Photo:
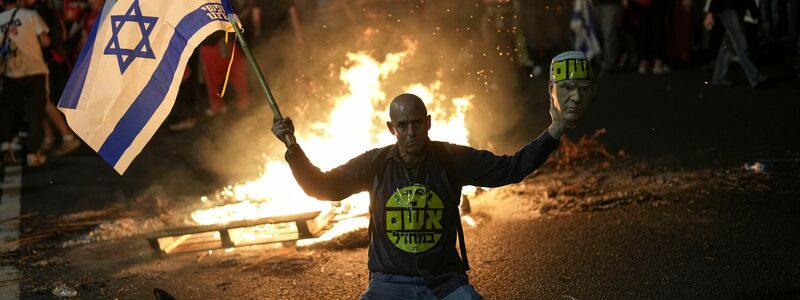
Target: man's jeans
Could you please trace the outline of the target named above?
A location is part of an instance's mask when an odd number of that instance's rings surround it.
[[[438,299],[429,288],[426,287],[421,277],[388,274],[376,272],[372,274],[367,291],[361,295],[361,300],[401,300],[412,299],[431,300]],[[443,298],[445,300],[481,300],[483,299],[474,289],[469,283],[458,288]]]
[[[736,11],[731,9],[723,10],[718,16],[725,30],[725,35],[718,54],[712,80],[712,84],[720,84],[727,76],[731,51],[735,51],[741,65],[751,85],[755,85],[759,80],[761,76],[758,70],[753,64],[749,56],[746,38],[740,18]]]

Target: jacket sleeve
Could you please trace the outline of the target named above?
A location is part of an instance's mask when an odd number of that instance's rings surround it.
[[[541,166],[558,146],[558,142],[546,131],[512,156],[504,155],[498,156],[486,150],[478,150],[470,147],[453,145],[451,152],[453,156],[453,168],[457,176],[459,184],[486,187],[497,187],[521,181]]]
[[[296,180],[305,193],[310,196],[322,200],[338,201],[344,199],[353,194],[367,190],[370,184],[371,172],[370,152],[365,153],[352,159],[346,163],[327,172],[322,172],[318,167],[314,166],[299,145],[293,144],[287,151],[285,157]]]

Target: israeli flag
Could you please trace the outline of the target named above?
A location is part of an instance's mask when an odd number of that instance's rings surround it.
[[[104,158],[118,173],[122,174],[151,138],[168,115],[174,104],[187,61],[198,44],[213,32],[231,27],[225,10],[220,0],[187,0],[175,1],[153,0],[106,0],[103,9],[92,30],[57,106],[65,115],[68,123],[75,133]]]
[[[597,37],[597,23],[591,0],[576,0],[574,5],[570,23],[570,27],[575,35],[574,46],[576,50],[583,52],[590,61],[596,56],[601,53],[601,47]]]

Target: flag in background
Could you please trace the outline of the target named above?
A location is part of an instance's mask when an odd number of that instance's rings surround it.
[[[93,28],[77,62],[58,105],[73,130],[120,174],[124,173],[132,161],[141,151],[168,115],[173,106],[186,64],[196,46],[212,33],[230,27],[227,17],[228,12],[219,0],[187,0],[175,1],[153,0],[106,0],[104,7]]]
[[[597,23],[594,10],[592,5],[591,0],[576,0],[570,22],[570,27],[575,35],[574,46],[576,50],[583,52],[590,61],[602,52],[601,47],[597,37]]]

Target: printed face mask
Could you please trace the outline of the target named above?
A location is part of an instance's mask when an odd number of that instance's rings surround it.
[[[401,250],[410,253],[420,253],[431,249],[441,240],[444,230],[442,225],[443,221],[444,207],[442,200],[435,192],[422,185],[412,185],[397,189],[389,198],[386,205],[386,233],[391,243]]]

